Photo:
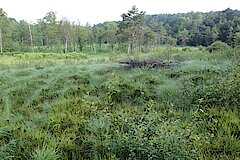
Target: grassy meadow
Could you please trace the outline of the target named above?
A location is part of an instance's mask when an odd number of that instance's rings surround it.
[[[180,48],[176,47],[161,47],[152,49],[147,53],[134,53],[129,55],[124,53],[100,53],[96,54],[84,53],[69,53],[65,54],[49,53],[24,53],[0,55],[0,159],[23,159],[44,160],[67,159],[100,159],[104,160],[129,159],[165,159],[169,160],[184,159],[240,159],[240,69],[240,48],[214,50],[210,52],[204,47],[193,48],[189,47]],[[179,65],[168,68],[153,68],[149,67],[131,68],[118,63],[129,59],[137,60],[154,59],[160,59],[167,62],[178,62]]]

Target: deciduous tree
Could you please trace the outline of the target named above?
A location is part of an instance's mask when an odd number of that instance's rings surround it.
[[[77,46],[80,51],[83,51],[83,47],[87,44],[88,40],[88,28],[84,26],[78,25],[75,27],[75,34]]]
[[[71,35],[72,30],[72,26],[70,21],[66,18],[62,18],[62,20],[60,22],[60,27],[61,39],[64,45],[64,52],[67,53],[69,48],[69,44],[71,43],[70,41],[72,37],[72,33]]]
[[[118,28],[118,26],[116,22],[107,22],[105,25],[106,34],[106,38],[107,42],[111,47],[112,52],[114,52],[114,47],[117,40],[117,36],[116,36]]]
[[[55,12],[48,12],[44,18],[43,19],[45,23],[45,29],[44,27],[46,42],[47,46],[51,47],[51,49],[54,44],[57,44],[58,36],[58,24],[56,19],[56,15]]]
[[[9,20],[6,13],[3,11],[4,10],[0,8],[0,53],[3,53],[4,49],[5,46],[6,47],[9,45],[10,38],[9,40],[10,36],[10,25]],[[5,48],[6,49],[8,48]]]

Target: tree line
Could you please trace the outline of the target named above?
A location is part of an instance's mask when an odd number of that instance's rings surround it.
[[[133,6],[128,12],[121,15],[123,21],[115,22],[106,22],[92,26],[89,24],[83,25],[79,23],[69,21],[66,17],[58,20],[55,12],[48,12],[43,18],[38,19],[36,23],[32,24],[24,20],[17,21],[13,18],[8,17],[4,10],[0,8],[0,52],[60,52],[79,52],[83,51],[88,52],[99,52],[103,51],[114,52],[129,52],[137,51],[142,52],[153,46],[168,45],[191,46],[207,46],[217,41],[222,41],[233,47],[240,45],[240,11],[236,10],[227,9],[223,11],[212,12],[206,13],[196,12],[173,14],[168,14],[146,15],[144,11],[139,11],[137,7]]]

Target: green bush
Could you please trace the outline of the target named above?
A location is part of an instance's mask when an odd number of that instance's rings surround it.
[[[202,75],[188,77],[183,83],[183,87],[182,89],[183,95],[185,98],[192,99],[193,103],[194,104],[198,103],[198,100],[201,99],[201,105],[207,107],[212,107],[216,106],[221,107],[219,106],[230,107],[239,106],[240,104],[240,97],[239,99],[240,91],[240,77],[238,64],[230,68],[226,76],[224,77],[213,78],[213,75],[217,73],[216,71],[214,74],[214,70],[210,71],[211,74],[212,72],[212,77],[205,76],[207,75],[201,76]]]
[[[206,48],[210,53],[214,52],[218,52],[231,50],[231,47],[227,44],[223,42],[219,41],[217,41],[211,44],[211,45]]]

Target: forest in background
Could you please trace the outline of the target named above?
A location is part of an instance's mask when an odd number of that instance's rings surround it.
[[[168,14],[146,15],[146,13],[137,9],[134,5],[128,12],[121,15],[123,21],[115,22],[106,22],[94,25],[93,26],[89,24],[83,25],[77,22],[71,22],[66,17],[58,21],[57,16],[55,12],[49,12],[42,18],[38,19],[36,23],[32,24],[24,20],[18,21],[13,18],[8,17],[4,10],[0,8],[0,43],[1,53],[6,52],[58,52],[56,53],[78,52],[82,51],[87,52],[133,52],[134,50],[142,52],[147,52],[147,49],[152,46],[167,45],[192,46],[207,46],[217,41],[222,41],[233,47],[237,46],[240,42],[240,11],[236,10],[227,9],[223,11],[217,11],[206,13],[196,12],[172,14]]]

